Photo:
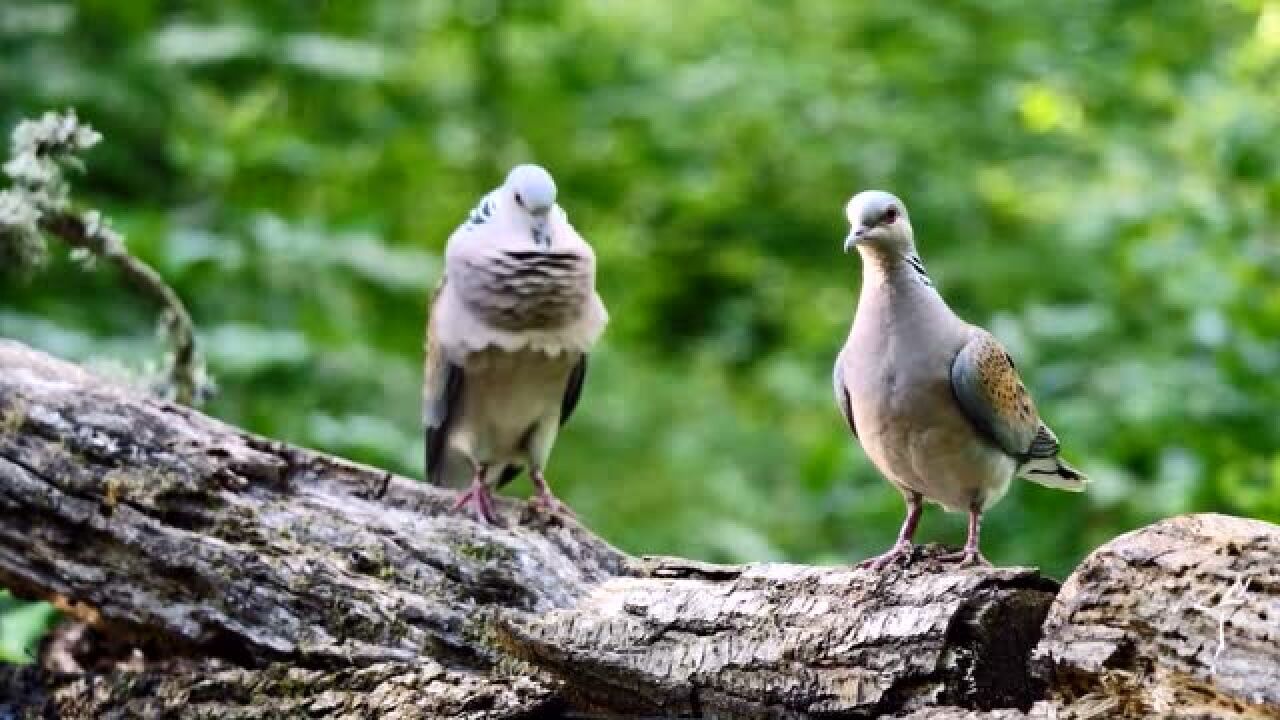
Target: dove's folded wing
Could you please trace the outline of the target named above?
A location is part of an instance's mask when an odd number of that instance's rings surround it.
[[[1072,491],[1083,490],[1089,479],[1059,459],[1060,442],[1050,428],[1041,421],[1031,397],[1021,380],[1012,359],[996,339],[984,330],[975,329],[974,337],[958,352],[951,369],[951,381],[954,394],[962,411],[979,431],[1018,462],[1017,475],[1046,486]]]
[[[584,353],[572,369],[568,378],[562,401],[559,422],[561,426],[567,423],[577,406],[580,399],[588,366],[588,355]]]
[[[427,329],[427,335],[423,393],[423,419],[425,431],[425,475],[428,482],[437,485],[451,484],[444,476],[446,468],[447,437],[453,417],[459,405],[464,384],[463,369],[450,361],[439,342],[437,324],[434,320],[434,310],[446,287],[446,281],[442,280],[432,299]]]
[[[845,370],[844,349],[843,347],[836,360],[833,371],[833,389],[837,405],[849,428],[853,435],[857,438],[857,431],[852,410],[850,397],[844,375]]]
[[[1010,456],[1021,459],[1029,455],[1038,436],[1041,423],[1032,399],[1020,378],[1012,358],[992,335],[984,330],[975,328],[974,336],[957,354],[951,368],[951,385],[960,408],[978,430]],[[1041,447],[1036,450],[1056,453],[1057,445],[1055,440],[1052,448]]]

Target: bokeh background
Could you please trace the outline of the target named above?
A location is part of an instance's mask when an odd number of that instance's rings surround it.
[[[253,430],[418,476],[421,471],[418,391],[425,306],[448,234],[512,163],[537,160],[555,172],[569,217],[598,250],[601,291],[613,315],[578,414],[559,442],[549,477],[585,523],[625,550],[733,561],[847,562],[887,547],[901,519],[902,503],[849,438],[831,399],[830,366],[850,323],[860,276],[857,258],[841,255],[846,198],[863,187],[891,188],[907,200],[930,273],[953,307],[1006,342],[1071,460],[1095,478],[1089,493],[1075,496],[1019,482],[985,524],[984,550],[998,564],[1035,563],[1062,577],[1091,548],[1120,532],[1178,512],[1213,510],[1280,520],[1280,3],[1275,0],[854,2],[381,0],[4,2],[0,7],[0,125],[70,106],[106,136],[77,180],[77,198],[108,213],[134,252],[154,264],[190,304],[219,392],[205,410]],[[0,269],[0,333],[74,360],[136,370],[162,355],[152,309],[105,269],[87,271],[56,248],[50,265],[26,281]],[[0,657],[21,662],[53,612],[0,595]],[[960,543],[964,518],[927,510],[920,539]]]

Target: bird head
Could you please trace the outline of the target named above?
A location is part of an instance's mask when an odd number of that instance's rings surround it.
[[[910,253],[914,247],[913,234],[905,206],[900,199],[888,192],[876,190],[867,190],[854,195],[846,206],[846,215],[851,227],[850,232],[844,243],[844,249],[847,253],[856,247],[870,247],[900,253]]]
[[[551,241],[548,219],[556,203],[557,188],[552,176],[542,167],[532,164],[523,164],[512,168],[503,185],[503,191],[516,214],[526,220],[531,230],[534,245],[549,246]]]

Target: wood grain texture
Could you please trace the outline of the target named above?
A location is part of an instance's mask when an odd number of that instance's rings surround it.
[[[743,718],[857,713],[871,715],[914,706],[945,704],[982,708],[1030,706],[1042,690],[1027,672],[1027,657],[1038,639],[1038,629],[1056,590],[1056,583],[1027,568],[959,570],[937,561],[929,552],[917,554],[909,569],[878,574],[868,570],[775,564],[718,567],[674,558],[643,561],[636,576],[606,581],[576,605],[538,617],[514,616],[505,626],[504,643],[520,657],[554,672],[569,692],[585,702],[616,706],[619,698],[633,697],[629,710],[640,713],[674,713]]]
[[[216,658],[252,671],[278,663],[320,671],[354,670],[380,664],[415,664],[427,659],[480,679],[504,657],[483,640],[497,608],[538,614],[573,602],[598,581],[624,571],[624,556],[576,524],[549,523],[514,502],[499,503],[510,528],[494,530],[448,512],[453,494],[373,469],[259,438],[185,408],[145,397],[14,343],[0,341],[0,584],[20,595],[50,600],[103,633],[137,644],[148,657]]]
[[[551,521],[516,501],[498,501],[507,528],[490,528],[449,512],[453,492],[253,435],[190,410],[147,397],[15,343],[0,340],[0,583],[23,596],[52,600],[113,647],[93,663],[76,659],[82,633],[58,633],[46,646],[44,667],[0,667],[0,718],[263,717],[618,718],[648,712],[725,718],[910,717],[916,720],[1153,717],[1279,717],[1280,527],[1212,515],[1177,518],[1120,538],[1091,555],[1055,599],[1056,583],[1027,568],[958,568],[938,563],[939,547],[917,547],[910,566],[881,575],[849,568],[771,564],[720,566],[676,558],[631,559],[572,521]]]
[[[258,669],[231,667],[215,662],[159,667],[140,672],[117,671],[80,675],[47,675],[33,667],[0,672],[0,718],[24,717],[91,718],[95,720],[123,720],[137,718],[203,718],[222,720],[252,720],[260,718],[325,718],[406,720],[412,718],[455,718],[459,720],[514,720],[533,717],[556,717],[564,707],[549,686],[527,676],[499,671],[480,673],[451,670],[427,658],[408,663],[383,663],[333,670],[306,669],[281,663]]]
[[[1045,638],[1035,653],[1041,674],[1051,678],[1056,695],[1067,702],[1086,696],[1124,698],[1120,712],[1136,717],[1280,718],[1280,528],[1261,521],[1207,514],[1175,518],[1123,535],[1091,554],[1065,584],[1045,624]]]

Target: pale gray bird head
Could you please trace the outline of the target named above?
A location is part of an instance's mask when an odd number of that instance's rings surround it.
[[[512,168],[503,185],[503,191],[507,195],[514,212],[524,219],[530,227],[534,244],[545,247],[550,245],[551,239],[548,223],[549,214],[555,206],[557,189],[552,176],[542,167],[532,164],[523,164]]]
[[[900,199],[888,192],[877,190],[868,190],[855,194],[846,207],[846,215],[851,226],[850,233],[844,243],[844,251],[848,252],[858,246],[874,248],[901,253],[911,252],[914,246],[913,233],[905,206]]]

